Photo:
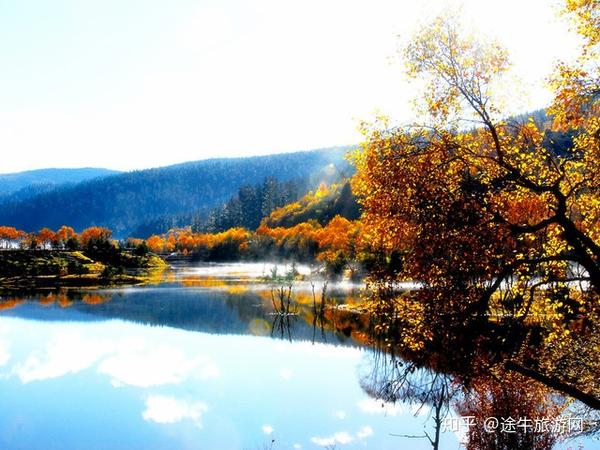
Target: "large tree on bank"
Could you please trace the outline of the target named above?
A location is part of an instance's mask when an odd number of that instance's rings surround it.
[[[560,389],[594,407],[600,408],[598,333],[600,306],[600,127],[599,108],[600,80],[596,63],[598,55],[600,3],[596,0],[567,0],[566,13],[572,16],[585,41],[576,65],[559,64],[551,83],[556,96],[549,110],[551,120],[544,123],[528,120],[506,120],[493,87],[509,68],[508,54],[497,44],[467,36],[452,18],[442,17],[418,32],[403,53],[409,75],[427,82],[422,99],[429,120],[423,124],[391,128],[385,119],[364,126],[365,140],[355,158],[357,169],[353,187],[362,202],[366,236],[384,252],[402,255],[402,266],[394,278],[420,281],[426,287],[415,294],[427,331],[420,336],[422,346],[435,334],[474,324],[506,323],[504,341],[520,340],[517,345],[507,341],[505,367],[535,378],[552,387]],[[568,132],[572,143],[558,153],[549,140],[553,132]],[[536,331],[536,352],[530,351],[532,323]]]

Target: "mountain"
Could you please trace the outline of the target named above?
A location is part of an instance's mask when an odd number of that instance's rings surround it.
[[[52,168],[50,169],[41,169],[8,174],[0,174],[0,198],[4,198],[8,196],[16,196],[20,199],[33,196],[61,185],[78,183],[92,179],[121,173],[113,170],[98,168],[80,168],[70,169]]]
[[[105,226],[111,228],[117,237],[124,237],[141,224],[166,215],[187,214],[198,211],[204,212],[223,204],[235,194],[241,186],[259,183],[270,176],[282,182],[309,178],[314,182],[331,177],[332,173],[348,173],[352,170],[344,158],[348,146],[327,149],[253,157],[212,159],[185,163],[166,167],[136,171],[85,181],[73,186],[58,187],[48,192],[41,193],[25,200],[12,200],[0,204],[0,224],[17,227],[26,231],[36,231],[43,227],[55,229],[66,223],[78,230],[91,226]]]
[[[186,214],[162,216],[141,224],[131,232],[132,236],[145,239],[153,235],[163,234],[174,228],[191,226],[193,232],[207,232],[216,233],[235,227],[242,227],[254,231],[259,225],[263,217],[271,213],[275,208],[279,208],[292,201],[296,200],[312,188],[308,177],[285,182],[281,182],[272,176],[254,185],[241,186],[236,194],[225,203],[210,210],[198,211]]]

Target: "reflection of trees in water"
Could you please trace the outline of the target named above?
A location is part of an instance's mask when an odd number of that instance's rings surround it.
[[[559,392],[569,394],[568,387],[587,378],[592,390],[597,384],[597,356],[590,354],[590,344],[598,341],[600,333],[590,333],[589,323],[585,334],[571,336],[571,349],[564,346],[540,347],[537,335],[537,324],[515,330],[510,320],[490,320],[478,317],[461,317],[415,307],[415,298],[407,292],[399,302],[386,301],[369,310],[370,314],[359,314],[319,302],[314,297],[311,313],[314,337],[320,328],[322,340],[326,328],[337,330],[373,346],[370,370],[360,378],[361,387],[372,397],[387,402],[400,402],[414,406],[417,411],[427,411],[431,425],[420,435],[400,435],[401,438],[426,438],[434,449],[440,448],[440,434],[444,420],[451,410],[460,415],[471,417],[476,423],[463,431],[467,450],[549,450],[560,440],[598,432],[597,411],[566,400]],[[545,383],[536,380],[541,368],[532,378],[509,366],[526,363],[530,366],[538,361],[553,362],[546,372],[552,375]],[[557,429],[556,424],[575,417],[583,419],[583,429]],[[513,432],[502,430],[502,421],[506,419],[509,429],[510,419],[525,421]],[[500,420],[499,429],[486,431],[483,425],[488,416]],[[536,421],[542,423],[541,428],[535,430]],[[581,347],[582,353],[574,352]]]
[[[362,388],[371,397],[385,403],[401,403],[417,414],[426,413],[431,425],[425,427],[422,435],[391,434],[397,437],[407,439],[427,439],[434,450],[441,448],[442,432],[449,423],[460,423],[460,431],[464,432],[464,445],[469,450],[550,450],[559,438],[567,436],[569,430],[564,428],[562,433],[552,428],[561,417],[565,424],[569,416],[560,416],[566,410],[568,403],[541,384],[515,373],[495,374],[470,380],[470,385],[466,386],[458,376],[434,371],[398,357],[390,353],[377,349],[369,355],[368,369],[361,375],[360,382]],[[498,418],[497,429],[488,428],[486,419]],[[452,417],[451,410],[467,420]],[[546,429],[535,429],[541,423],[546,423]],[[514,424],[511,429],[510,423],[514,419]]]
[[[9,310],[14,308],[18,306],[24,302],[25,300],[18,298],[12,298],[8,297],[0,300],[0,311],[3,310]]]
[[[587,332],[570,340],[575,346],[567,349],[563,346],[545,347],[536,338],[537,323],[511,333],[512,321],[492,320],[446,314],[430,309],[418,309],[418,296],[388,292],[392,297],[374,298],[370,306],[370,330],[371,342],[378,350],[373,353],[371,371],[362,376],[361,385],[370,396],[387,402],[403,402],[410,405],[429,405],[433,430],[439,432],[440,420],[451,409],[463,416],[472,416],[476,423],[464,434],[468,450],[550,449],[558,440],[582,434],[577,428],[556,429],[557,424],[575,416],[583,420],[583,432],[590,434],[598,431],[589,422],[597,417],[592,409],[583,407],[581,403],[566,400],[564,385],[558,384],[558,376],[577,387],[584,379],[590,382],[584,388],[593,390],[598,386],[597,355],[589,354],[589,344],[595,340]],[[517,428],[515,432],[485,431],[483,425],[487,417],[496,417],[499,421],[524,419],[528,425],[544,419],[551,424],[550,428],[536,430],[525,427]],[[551,363],[552,372],[545,383],[511,368],[510,364],[526,364],[530,367],[541,361]],[[427,438],[435,449],[439,444],[438,434],[427,433],[422,436],[402,436]],[[521,336],[513,342],[502,342],[509,335]],[[580,345],[583,351],[579,354],[575,351]],[[563,373],[555,373],[561,367]]]
[[[317,301],[317,296],[315,290],[315,285],[311,280],[312,304],[312,308],[313,320],[312,324],[313,328],[312,343],[314,344],[317,332],[317,328],[319,329],[322,341],[326,341],[325,324],[325,312],[327,300],[327,291],[328,283],[326,282],[323,284],[320,296],[320,301]]]
[[[502,379],[493,375],[479,378],[457,403],[456,408],[461,415],[473,417],[476,425],[468,428],[466,436],[467,440],[466,450],[508,450],[519,449],[542,450],[551,449],[557,441],[561,433],[552,431],[561,413],[565,410],[566,404],[563,399],[552,394],[548,388],[519,374],[510,372],[502,374]],[[549,428],[545,431],[536,431],[536,426],[545,427]],[[490,418],[498,418],[497,429],[494,422],[489,422]]]
[[[9,310],[15,308],[29,300],[37,302],[38,304],[46,307],[56,305],[62,308],[67,308],[79,302],[91,305],[99,305],[112,300],[112,295],[104,293],[100,291],[83,291],[59,288],[50,290],[36,291],[27,292],[19,291],[12,295],[0,296],[0,310]]]
[[[273,308],[270,289],[257,289],[237,290],[234,294],[231,290],[181,287],[167,284],[158,287],[109,290],[104,289],[92,290],[61,289],[25,292],[21,291],[0,297],[0,313],[4,315],[31,317],[50,320],[96,320],[106,318],[116,318],[139,324],[157,326],[169,326],[182,329],[211,333],[271,335],[276,338],[325,342],[341,345],[355,345],[360,343],[352,338],[348,324],[335,329],[330,320],[333,313],[328,306],[322,315],[314,315],[310,293],[293,291],[288,303],[287,293],[284,293],[284,312],[295,315],[286,319],[272,317],[281,307],[280,299],[276,297],[277,309]],[[328,293],[330,304],[344,301],[343,293],[335,292],[331,297]]]
[[[297,316],[289,314],[272,314],[273,319],[271,327],[271,337],[278,337],[282,339],[288,339],[291,343],[292,339],[293,333],[292,334],[293,325],[297,319]]]
[[[325,320],[324,316],[319,314],[315,314],[313,319],[312,326],[313,331],[312,336],[311,342],[314,344],[316,340],[317,334],[317,329],[319,331],[321,342],[326,342],[327,340],[325,329]]]
[[[425,411],[432,422],[433,432],[429,431],[425,428],[422,435],[394,435],[398,437],[414,439],[424,438],[428,440],[434,450],[438,450],[440,445],[440,436],[443,422],[449,413],[451,400],[457,395],[458,389],[450,376],[423,368],[419,368],[416,364],[403,360],[389,353],[376,349],[371,355],[371,366],[369,371],[361,376],[360,381],[361,387],[369,396],[387,403],[401,402],[406,405],[414,407],[415,415]]]

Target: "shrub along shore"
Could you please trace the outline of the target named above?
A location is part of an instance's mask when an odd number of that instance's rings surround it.
[[[159,257],[151,253],[143,242],[133,246],[131,242],[120,243],[111,239],[111,231],[104,228],[96,227],[85,230],[79,235],[68,227],[63,227],[56,233],[46,229],[34,234],[28,234],[6,227],[0,227],[0,289],[14,289],[55,286],[80,286],[126,284],[137,284],[146,281],[150,275],[167,267],[166,263]]]

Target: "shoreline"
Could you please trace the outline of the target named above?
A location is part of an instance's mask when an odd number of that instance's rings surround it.
[[[32,288],[77,287],[137,285],[148,281],[154,273],[163,271],[170,266],[159,257],[153,254],[149,254],[141,256],[124,251],[119,251],[119,261],[116,266],[114,261],[103,261],[99,258],[93,259],[82,251],[52,250],[29,250],[16,249],[0,251],[0,292]]]

